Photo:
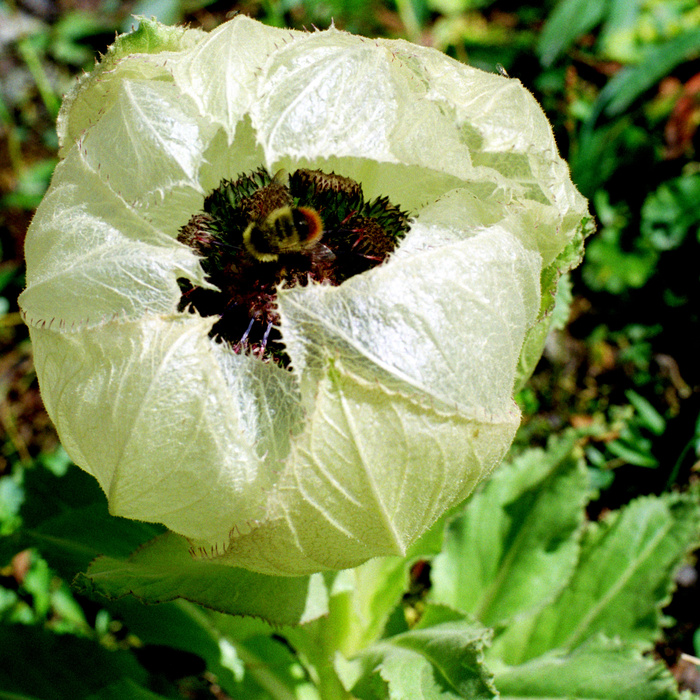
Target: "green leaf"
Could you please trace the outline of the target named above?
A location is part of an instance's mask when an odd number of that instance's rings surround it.
[[[128,558],[100,557],[90,567],[87,573],[79,575],[76,584],[85,592],[96,592],[111,598],[132,594],[149,603],[167,602],[180,597],[216,610],[232,614],[257,616],[277,625],[295,625],[307,622],[327,613],[328,594],[321,574],[302,577],[281,577],[269,576],[229,566],[192,559],[186,539],[171,533],[166,533],[138,550]]]
[[[245,618],[211,612],[184,600],[180,600],[155,606],[145,605],[131,596],[107,603],[109,613],[123,621],[127,629],[145,645],[178,650],[195,654],[205,661],[208,672],[216,678],[217,685],[232,698],[245,698],[249,700],[267,700],[272,697],[283,700],[300,697],[294,694],[298,686],[310,684],[291,648],[273,634],[281,632],[279,627],[274,628],[259,619]]]
[[[10,475],[5,475],[0,478],[0,534],[4,535],[14,530],[19,522],[18,514],[25,497],[23,488],[15,477]],[[0,559],[3,563],[13,555],[18,549],[6,554],[4,548],[0,547]],[[0,542],[4,541],[0,538]]]
[[[227,692],[234,695],[237,691],[231,665],[226,663],[223,651],[222,635],[217,629],[209,613],[183,599],[156,606],[145,605],[131,596],[108,603],[109,613],[122,620],[131,634],[136,635],[142,644],[164,646],[196,654],[204,660],[208,671],[216,676],[218,684]]]
[[[127,678],[121,680],[102,689],[98,692],[89,696],[86,700],[164,700],[165,696],[157,694],[138,685],[131,680]]]
[[[640,26],[644,21],[643,15],[646,3],[639,0],[609,0],[606,19],[598,37],[597,50],[598,56],[624,63],[639,61],[640,51],[639,44],[647,44],[651,42],[649,36],[639,36],[643,31]]]
[[[192,33],[184,27],[167,26],[159,23],[154,19],[143,17],[134,17],[138,22],[138,27],[130,32],[117,36],[115,43],[109,48],[109,55],[114,54],[115,59],[134,53],[156,53],[181,50],[186,41],[186,35]]]
[[[626,390],[625,395],[630,402],[634,407],[640,418],[642,424],[655,435],[662,435],[666,427],[666,421],[651,404],[650,402],[633,390]]]
[[[4,627],[0,639],[0,658],[12,661],[0,664],[0,698],[17,698],[49,700],[64,700],[68,698],[84,698],[123,679],[130,678],[134,685],[147,682],[147,674],[130,653],[122,651],[108,651],[96,642],[67,635],[55,635],[37,627],[15,626]]]
[[[651,135],[648,131],[634,124],[631,115],[624,115],[612,122],[593,126],[590,119],[581,130],[576,149],[571,153],[570,164],[573,178],[577,185],[586,196],[595,197],[597,212],[603,224],[610,226],[611,222],[605,220],[600,209],[601,189],[605,198],[609,197],[606,184],[619,173],[627,168],[636,170],[642,167],[651,168],[655,162],[654,147]]]
[[[109,515],[105,497],[94,479],[76,467],[72,467],[62,476],[56,476],[46,469],[38,468],[25,471],[24,484],[26,499],[21,511],[23,526],[11,536],[0,540],[0,559],[7,561],[18,551],[28,547],[36,547],[50,565],[67,580],[71,580],[79,570],[85,569],[94,558],[102,554],[125,557],[137,547],[163,531],[161,526],[126,520]]]
[[[700,28],[693,28],[663,43],[652,47],[647,50],[643,59],[635,66],[628,66],[619,71],[607,84],[600,94],[593,109],[593,115],[598,115],[602,109],[607,116],[615,116],[626,110],[634,100],[668,74],[681,62],[689,60],[700,53]]]
[[[143,21],[144,18],[148,17],[152,23],[154,19],[165,25],[176,25],[183,21],[184,5],[177,0],[138,0],[131,9],[131,15],[139,16],[139,21]],[[130,16],[123,24],[124,31],[127,31],[134,26],[134,17]]]
[[[622,242],[623,232],[619,229],[606,227],[601,230],[599,235],[588,245],[586,261],[583,270],[584,280],[589,287],[596,291],[604,290],[612,294],[620,294],[628,288],[641,288],[654,273],[658,259],[658,252],[636,246],[631,250],[626,250]]]
[[[95,55],[94,50],[89,44],[90,38],[105,33],[113,31],[113,26],[104,18],[100,14],[77,11],[68,11],[59,15],[56,22],[52,26],[50,49],[51,54],[58,62],[71,64],[89,69],[89,64],[94,62]]]
[[[540,36],[537,49],[542,65],[546,67],[551,65],[559,55],[563,52],[580,36],[586,33],[600,22],[606,13],[607,5],[607,0],[564,0],[559,2],[550,16]]]
[[[518,620],[496,639],[490,653],[512,664],[522,663],[558,648],[574,649],[598,633],[642,646],[651,644],[657,637],[662,621],[660,610],[668,601],[673,585],[673,572],[700,537],[700,506],[696,495],[665,494],[660,497],[639,498],[599,523],[591,523],[582,544],[581,556],[575,573],[558,599],[538,614]]]
[[[562,650],[555,650],[522,665],[495,670],[496,684],[501,694],[501,700],[516,700],[520,698],[531,700],[619,700],[671,700],[678,697],[675,681],[667,669],[661,663],[641,654],[639,650],[619,640],[596,637],[569,653]]]
[[[552,314],[551,328],[554,330],[563,330],[568,323],[573,297],[572,291],[573,287],[570,274],[567,273],[561,277],[556,288],[555,305]]]
[[[681,245],[689,231],[693,228],[700,231],[700,208],[697,203],[700,199],[700,173],[694,173],[665,182],[645,199],[641,212],[642,217],[641,226],[642,235],[655,249],[661,251],[674,249]]]
[[[349,663],[338,663],[340,673],[353,695],[361,700],[374,700],[380,697],[395,700],[447,700],[453,698],[467,698],[471,700],[485,700],[497,697],[491,674],[483,664],[483,649],[490,633],[479,625],[465,621],[454,613],[428,608],[419,626],[411,631],[384,640],[365,650]]]
[[[484,624],[492,626],[502,624],[515,615],[539,609],[553,599],[566,583],[573,571],[578,554],[578,533],[583,521],[583,508],[588,490],[586,473],[575,445],[578,434],[571,431],[563,440],[550,443],[548,450],[532,449],[509,464],[502,465],[480,491],[468,503],[463,514],[449,526],[443,553],[433,561],[431,599],[475,615]]]
[[[331,617],[317,621],[325,632],[338,635],[338,647],[349,657],[379,637],[392,611],[399,602],[407,587],[409,563],[406,559],[395,557],[376,558],[354,569],[340,572],[334,577],[333,591],[331,601]]]
[[[318,697],[318,692],[310,678],[307,658],[301,666],[297,651],[289,641],[289,632],[298,632],[303,636],[310,625],[296,628],[273,628],[261,620],[214,613],[207,614],[217,632],[223,635],[220,641],[221,662],[234,673],[236,685],[227,687],[222,684],[232,698],[244,698],[248,700],[297,700],[301,698],[312,700]],[[328,658],[325,662],[328,667]]]
[[[644,448],[648,445],[644,445],[642,439],[637,436],[637,440],[630,442],[623,440],[613,440],[607,444],[607,448],[610,453],[631,464],[642,467],[649,468],[658,468],[659,462]],[[634,444],[638,442],[642,444]]]

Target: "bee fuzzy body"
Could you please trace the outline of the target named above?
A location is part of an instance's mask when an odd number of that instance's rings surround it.
[[[317,211],[309,207],[301,207],[284,206],[275,209],[263,218],[249,224],[243,234],[243,243],[248,253],[260,262],[276,262],[281,254],[302,253],[314,247],[323,235],[323,223]]]

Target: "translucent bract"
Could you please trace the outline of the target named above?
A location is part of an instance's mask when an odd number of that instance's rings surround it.
[[[402,41],[370,40],[332,29],[307,33],[271,28],[240,16],[210,33],[143,22],[137,32],[120,37],[105,58],[66,98],[59,120],[62,159],[26,238],[27,286],[19,301],[31,334],[43,400],[70,457],[99,480],[114,515],[160,523],[191,540],[194,551],[224,563],[268,573],[292,575],[354,566],[374,556],[400,554],[501,461],[521,419],[512,392],[539,358],[559,274],[579,262],[587,205],[573,185],[541,108],[518,81],[465,66],[435,51]],[[414,216],[410,232],[387,262],[336,287],[316,284],[279,289],[280,331],[292,364],[290,371],[234,350],[207,335],[215,319],[179,310],[180,279],[207,286],[198,257],[176,237],[213,187],[263,165],[269,170],[311,168],[355,178],[369,197],[384,195]]]

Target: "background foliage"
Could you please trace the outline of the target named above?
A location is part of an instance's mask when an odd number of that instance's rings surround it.
[[[321,622],[308,623],[306,640],[295,630],[207,611],[183,600],[146,608],[132,598],[108,600],[99,593],[121,593],[97,575],[106,568],[129,568],[131,591],[151,575],[143,561],[126,561],[129,551],[158,532],[108,517],[100,490],[69,463],[43,410],[16,299],[23,286],[22,237],[56,165],[55,117],[69,82],[141,14],[211,29],[236,10],[283,27],[337,26],[355,33],[403,38],[433,46],[475,66],[519,78],[536,96],[548,114],[577,186],[589,199],[598,224],[584,263],[562,292],[572,297],[571,317],[557,319],[538,370],[518,398],[526,416],[510,462],[449,525],[444,547],[425,544],[409,561],[358,574],[351,594],[338,594],[338,580],[329,602],[312,596],[315,606],[365,605],[371,622],[344,636],[345,652],[354,659],[343,679],[357,697],[418,697],[409,669],[418,673],[440,629],[441,658],[480,665],[484,652],[494,678],[443,668],[453,697],[493,697],[493,683],[507,697],[564,697],[587,693],[586,674],[609,663],[614,680],[625,667],[630,689],[596,679],[596,697],[677,698],[653,657],[665,660],[681,687],[700,693],[700,678],[686,655],[700,656],[697,570],[692,558],[682,567],[683,556],[698,540],[696,481],[700,455],[700,164],[697,159],[700,117],[700,8],[695,0],[566,0],[538,3],[473,0],[245,0],[239,4],[193,0],[145,0],[123,3],[112,0],[26,0],[0,3],[0,344],[0,649],[0,658],[16,659],[16,673],[0,675],[0,699],[12,691],[38,698],[305,697],[324,680],[307,637],[332,634]],[[280,604],[278,625],[304,620],[302,612]],[[565,655],[571,671],[558,691],[550,684]],[[73,577],[100,554],[110,555],[72,587]],[[616,592],[592,591],[603,570]],[[483,652],[484,626],[493,629],[493,645]],[[385,584],[381,591],[360,580],[371,575]],[[558,630],[545,639],[532,630]],[[654,655],[638,656],[655,645]]]

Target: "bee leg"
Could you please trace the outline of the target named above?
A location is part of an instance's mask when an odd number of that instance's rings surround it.
[[[273,322],[269,322],[266,329],[262,339],[261,348],[264,353],[264,349],[265,350],[269,336],[273,326]]]
[[[255,322],[255,317],[253,317],[252,319],[251,317],[249,324],[240,341],[239,344],[241,347],[246,342],[252,328]]]
[[[253,345],[251,352],[255,356],[263,360],[265,351],[269,336],[273,325],[272,322],[269,322],[266,329],[262,339],[259,345],[257,344]]]

